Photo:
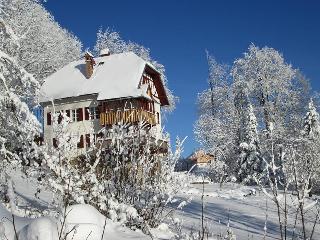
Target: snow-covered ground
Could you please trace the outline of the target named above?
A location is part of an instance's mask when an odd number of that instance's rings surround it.
[[[225,234],[229,220],[231,229],[236,235],[238,240],[257,239],[263,239],[266,214],[266,201],[268,207],[267,216],[267,235],[266,239],[280,239],[279,234],[277,214],[274,204],[261,192],[254,188],[231,183],[226,184],[220,189],[218,184],[206,183],[204,186],[204,215],[206,227],[212,232],[216,234]],[[74,236],[70,234],[68,239],[86,239],[90,240],[101,239],[101,235],[105,222],[105,218],[92,207],[88,205],[77,205],[68,207],[71,211],[67,218],[65,227],[70,230],[76,226],[76,230]],[[16,231],[20,234],[19,240],[25,240],[42,239],[37,237],[42,236],[46,236],[45,240],[52,240],[59,232],[60,227],[59,219],[55,218],[42,217],[37,219],[19,217],[19,215],[26,215],[26,210],[15,212]],[[202,184],[201,183],[191,184],[179,194],[179,198],[186,200],[193,199],[182,210],[175,210],[173,218],[181,220],[183,230],[188,233],[198,230],[201,222],[202,208]],[[46,211],[50,211],[50,202],[53,196],[48,192],[44,191],[39,195],[40,199],[35,198],[35,184],[31,181],[20,177],[16,175],[13,179],[16,195],[18,200],[17,205],[21,208],[32,205],[43,210],[43,215],[46,215]],[[105,230],[105,239],[119,240],[126,239],[149,239],[151,238],[140,232],[133,231],[117,223],[107,220]],[[2,206],[0,208],[0,240],[5,239],[4,232],[9,240],[14,239],[14,230],[11,222],[12,218],[10,213]],[[170,239],[173,235],[164,223],[158,228],[151,231],[160,239]],[[320,230],[317,226],[314,239],[320,239]],[[294,213],[290,213],[289,225],[292,223]],[[311,218],[308,218],[309,223],[308,228],[311,229]]]
[[[267,235],[265,239],[280,239],[280,234],[278,224],[278,215],[274,204],[261,192],[257,188],[242,186],[238,184],[229,183],[223,185],[221,190],[218,184],[204,184],[204,210],[205,224],[210,230],[216,234],[222,234],[226,232],[228,221],[229,220],[231,229],[236,235],[238,240],[257,239],[257,240],[264,239],[264,230],[266,215],[266,205],[268,209],[267,214]],[[183,220],[184,229],[187,231],[194,229],[198,229],[201,223],[202,209],[202,184],[193,184],[179,197],[186,199],[192,197],[193,199],[190,204],[186,205],[182,210],[176,211],[175,216]],[[318,225],[313,239],[320,239],[320,228]],[[293,224],[294,214],[289,211],[289,224]],[[308,231],[312,229],[312,217],[307,219],[308,223]],[[311,212],[309,216],[313,216]]]
[[[101,240],[112,239],[116,240],[135,239],[150,239],[149,237],[140,232],[136,232],[124,227],[117,223],[115,223],[108,219],[106,219],[94,208],[91,205],[76,205],[70,206],[67,210],[68,214],[63,225],[60,223],[64,220],[47,217],[41,217],[33,219],[29,218],[14,217],[15,223],[13,226],[11,214],[2,207],[0,209],[1,222],[0,225],[0,240],[15,240],[15,232],[17,232],[18,238],[20,240],[58,240],[61,230],[61,226],[63,226],[64,234],[66,240]]]
[[[0,240],[15,240],[15,231],[20,240],[57,240],[61,229],[61,225],[65,232],[70,232],[65,240],[102,240],[102,234],[104,234],[104,239],[120,240],[131,239],[151,239],[141,232],[133,231],[125,227],[118,223],[113,222],[102,215],[93,207],[89,205],[82,204],[70,206],[65,211],[67,214],[63,214],[59,217],[41,217],[41,215],[47,215],[48,211],[52,211],[50,205],[53,195],[47,191],[43,191],[39,194],[39,198],[35,198],[36,185],[33,181],[23,178],[16,171],[12,178],[14,185],[16,200],[16,204],[19,210],[13,210],[15,224],[12,223],[12,214],[6,210],[2,203],[0,206]],[[42,214],[38,213],[40,217],[20,217],[23,216],[28,216],[28,208],[35,207],[42,210]],[[65,224],[60,224],[65,220]]]

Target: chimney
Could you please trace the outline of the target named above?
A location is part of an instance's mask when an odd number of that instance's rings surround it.
[[[88,79],[92,76],[93,72],[93,67],[95,64],[95,62],[93,56],[90,52],[87,51],[84,56],[85,56],[86,68],[86,78]]]
[[[109,56],[110,54],[110,50],[107,48],[103,49],[100,51],[100,52],[99,56],[102,57]]]

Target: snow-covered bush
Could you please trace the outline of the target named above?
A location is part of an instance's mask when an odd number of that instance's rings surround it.
[[[100,147],[95,150],[96,154],[91,161],[95,162],[96,170],[95,169],[96,180],[103,188],[93,188],[88,199],[89,202],[94,202],[100,210],[109,214],[110,199],[118,204],[125,204],[134,207],[137,211],[138,216],[142,219],[144,224],[153,227],[158,225],[167,212],[165,208],[173,199],[178,190],[173,172],[176,161],[180,158],[181,142],[178,143],[178,147],[175,153],[168,152],[168,153],[161,152],[163,148],[162,144],[167,144],[166,142],[158,143],[156,139],[146,129],[145,122],[141,121],[137,125],[117,124],[109,129],[104,129]],[[133,212],[125,210],[127,215],[126,220],[135,220],[139,218],[135,217],[129,216]],[[117,206],[112,214],[118,212],[122,207]],[[133,221],[127,221],[128,224],[137,224]]]
[[[222,186],[223,182],[227,181],[229,176],[229,171],[228,167],[225,163],[225,162],[219,159],[217,159],[213,161],[209,165],[208,174],[211,180],[212,181],[218,183]]]
[[[64,126],[69,119],[64,115],[58,127],[60,135],[56,136],[57,146],[50,154],[46,155],[38,172],[43,175],[42,183],[49,186],[56,195],[56,206],[60,206],[60,211],[64,204],[83,203],[88,203],[94,206],[102,213],[112,219],[133,227],[140,228],[147,232],[149,227],[156,227],[170,211],[166,207],[170,202],[175,201],[174,197],[182,183],[174,173],[174,167],[182,150],[182,142],[178,140],[176,152],[163,152],[167,143],[154,138],[149,132],[144,122],[140,122],[136,125],[118,123],[110,128],[102,129],[96,144],[86,154],[76,157],[69,156],[68,153],[75,144]]]
[[[265,163],[265,169],[259,178],[255,176],[256,181],[260,186],[263,192],[267,196],[272,200],[276,207],[278,216],[280,235],[283,240],[288,233],[289,228],[293,228],[295,232],[298,224],[302,231],[293,233],[303,239],[311,239],[314,232],[314,228],[310,233],[306,229],[306,217],[308,212],[308,220],[316,226],[319,219],[319,210],[316,201],[309,199],[309,195],[314,186],[311,183],[318,178],[320,166],[320,151],[319,144],[316,144],[308,139],[300,138],[292,138],[280,144],[274,141],[271,136],[269,146],[269,150],[266,154]],[[288,220],[290,212],[295,212],[295,222],[291,226]]]

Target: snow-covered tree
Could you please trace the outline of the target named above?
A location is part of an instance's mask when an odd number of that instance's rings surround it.
[[[82,45],[78,39],[68,31],[64,29],[56,22],[55,22],[53,17],[42,5],[40,1],[36,0],[2,0],[0,6],[0,16],[6,23],[18,35],[17,40],[19,43],[18,49],[15,50],[17,54],[16,59],[19,65],[34,76],[37,80],[42,82],[43,79],[68,63],[80,57]]]
[[[163,82],[168,98],[170,106],[163,108],[168,112],[174,111],[176,103],[178,99],[169,88],[167,78],[165,74],[165,67],[160,63],[153,59],[150,54],[150,49],[146,48],[143,46],[131,41],[126,41],[122,38],[118,32],[107,29],[104,32],[101,28],[97,33],[97,39],[96,43],[94,47],[94,51],[96,55],[99,55],[100,51],[104,49],[109,49],[110,53],[113,54],[132,51],[146,61],[150,62],[157,70],[161,73]]]
[[[224,160],[228,162],[227,164],[234,167],[236,166],[233,159],[236,153],[236,148],[233,146],[237,145],[238,125],[238,119],[234,102],[234,92],[228,80],[228,67],[222,64],[219,64],[212,56],[207,55],[209,71],[209,75],[208,80],[209,88],[198,94],[198,111],[199,117],[194,126],[194,132],[198,141],[206,151],[214,155],[216,151],[223,152],[225,156]]]
[[[293,92],[297,90],[292,86],[296,71],[292,67],[292,66],[286,63],[283,57],[279,52],[272,48],[265,47],[261,49],[252,44],[244,55],[244,57],[236,60],[232,68],[232,76],[234,81],[238,86],[238,82],[245,82],[248,88],[248,94],[250,101],[261,117],[261,123],[264,123],[264,129],[270,132],[273,125],[277,125],[277,128],[281,128],[285,125],[286,115],[292,107],[292,105],[296,104],[296,100],[293,96]]]
[[[259,147],[259,142],[257,128],[257,122],[251,103],[247,107],[246,111],[242,113],[240,128],[240,144],[239,148],[240,152],[238,163],[239,165],[239,169],[238,176],[240,181],[246,181],[251,180],[252,176],[253,175],[262,171],[262,166],[263,162]]]
[[[316,109],[316,108],[312,99],[311,98],[308,104],[308,109],[304,119],[302,133],[302,137],[307,141],[310,146],[308,147],[312,148],[312,151],[316,152],[320,152],[320,123],[319,114]],[[309,165],[313,167],[312,172],[314,172],[310,177],[309,181],[310,195],[312,194],[310,193],[318,193],[320,190],[320,159],[316,158],[311,159],[308,161],[313,161],[313,163],[308,162],[308,166]],[[304,149],[306,150],[305,155],[309,155],[308,151],[307,150],[308,148]]]
[[[20,66],[16,59],[18,53],[19,43],[18,38],[10,27],[0,18],[0,109],[0,184],[1,192],[0,197],[3,202],[7,202],[8,196],[12,196],[13,189],[9,174],[11,169],[17,169],[21,170],[33,163],[35,159],[38,159],[38,147],[35,142],[36,137],[39,136],[40,128],[40,124],[30,110],[37,101],[36,97],[39,89],[39,84],[24,68]],[[9,197],[10,202],[13,203],[13,200]],[[11,203],[11,210],[13,211],[13,206]],[[10,203],[7,207],[10,207]]]
[[[311,224],[316,224],[319,219],[319,214],[317,208],[317,202],[309,198],[310,192],[314,190],[314,185],[309,183],[319,175],[320,164],[319,163],[320,155],[319,146],[308,139],[292,137],[287,139],[281,143],[273,140],[271,135],[268,147],[264,154],[269,156],[265,162],[265,168],[263,173],[254,177],[265,195],[272,200],[276,207],[277,211],[279,228],[282,239],[287,239],[287,236],[291,233],[291,229],[294,229],[294,235],[301,239],[312,239],[313,231],[308,231],[306,227],[308,222],[314,222]],[[295,218],[294,225],[290,225],[289,217],[291,212],[295,212]],[[298,224],[300,225],[298,229]]]
[[[212,115],[214,116],[216,112],[218,112],[221,105],[221,99],[216,97],[215,93],[216,93],[217,89],[225,87],[227,85],[228,77],[228,67],[227,65],[219,64],[216,60],[212,55],[211,56],[207,50],[206,52],[207,58],[209,71],[208,75],[208,81],[210,89],[211,97],[211,107]]]
[[[209,65],[209,88],[200,94],[198,98],[199,110],[199,117],[195,125],[194,131],[197,139],[205,150],[211,152],[218,148],[223,151],[229,160],[226,162],[228,166],[235,170],[245,159],[255,157],[254,162],[260,162],[268,148],[270,135],[279,142],[283,142],[288,138],[300,135],[301,119],[304,114],[304,107],[310,95],[310,90],[307,79],[299,72],[286,63],[282,55],[274,49],[266,47],[262,48],[251,45],[243,57],[236,60],[230,70],[224,65],[218,63],[212,56],[207,56]],[[260,140],[250,143],[248,126],[253,123],[255,127],[255,138]],[[248,147],[254,143],[256,152],[254,154]],[[235,165],[235,159],[240,159],[240,163]],[[248,168],[244,164],[244,169]]]
[[[308,105],[308,111],[305,117],[304,122],[303,131],[303,135],[312,138],[310,139],[318,140],[318,139],[320,136],[320,120],[319,115],[314,104],[312,99],[311,99]]]
[[[248,85],[244,82],[237,82],[234,86],[235,97],[234,102],[239,117],[238,144],[238,154],[239,152],[238,161],[238,168],[239,166],[238,176],[240,181],[249,181],[253,174],[261,171],[262,160],[261,159],[259,145],[259,139],[257,127],[257,120],[252,106],[248,94]]]
[[[39,88],[38,82],[34,79],[32,75],[25,71],[17,62],[15,58],[15,55],[11,56],[8,54],[17,54],[16,49],[19,47],[18,38],[10,28],[4,21],[0,21],[0,45],[4,48],[0,50],[0,109],[0,136],[2,148],[0,153],[8,160],[23,160],[26,164],[30,159],[31,155],[34,150],[35,145],[34,140],[40,130],[40,125],[31,112],[30,107],[34,106]]]

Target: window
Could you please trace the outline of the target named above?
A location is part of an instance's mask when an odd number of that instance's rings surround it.
[[[152,97],[152,91],[150,87],[150,85],[147,90],[147,94],[151,97]]]
[[[61,123],[63,119],[63,114],[62,116],[63,112],[64,111],[62,111],[56,112],[56,115],[58,115],[58,124],[62,124]]]
[[[52,121],[52,117],[51,112],[48,112],[47,115],[47,125],[51,125]]]
[[[95,114],[95,119],[99,119],[100,117],[100,112],[99,107],[95,107],[95,111],[94,116]]]
[[[56,148],[58,147],[58,142],[56,138],[53,138],[53,147]]]
[[[86,143],[86,147],[88,147],[89,149],[90,145],[90,134],[86,134],[85,137]]]
[[[91,119],[90,113],[91,113],[90,109],[91,108],[87,107],[85,109],[85,120],[87,120]]]
[[[83,121],[83,109],[82,108],[78,108],[77,110],[76,108],[76,121]]]
[[[71,117],[70,114],[70,110],[66,110],[66,115],[69,119]]]
[[[77,120],[76,115],[76,111],[77,110],[73,109],[71,111],[72,115],[71,113],[72,117],[72,119],[71,117],[72,122],[76,122],[76,118]]]
[[[80,137],[80,140],[77,144],[77,148],[84,148],[84,139],[82,134]]]
[[[89,119],[91,119],[91,120],[95,118],[95,107],[90,107],[90,111],[89,109],[90,114]]]
[[[98,119],[100,118],[100,114],[99,107],[90,107],[89,109],[88,107],[88,112],[89,114],[88,119],[92,120],[94,119]]]
[[[97,134],[93,134],[93,144],[95,145],[97,142],[98,138]]]

